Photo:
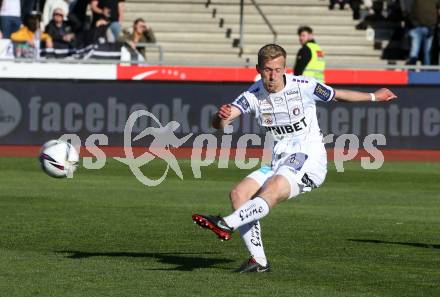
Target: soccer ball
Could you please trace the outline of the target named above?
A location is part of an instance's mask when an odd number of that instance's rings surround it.
[[[44,172],[50,176],[57,178],[71,177],[76,169],[79,159],[79,155],[75,148],[69,143],[61,140],[50,140],[43,145],[40,151],[39,158],[41,166]]]

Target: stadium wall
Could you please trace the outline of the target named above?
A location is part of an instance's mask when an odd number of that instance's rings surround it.
[[[122,146],[124,142],[123,134],[126,121],[132,110],[147,109],[164,125],[173,119],[181,123],[175,135],[181,137],[193,132],[193,138],[202,133],[214,133],[210,126],[210,117],[219,104],[231,101],[256,78],[256,70],[246,68],[143,66],[90,65],[79,70],[77,65],[43,64],[38,69],[34,64],[22,65],[16,68],[12,64],[1,67],[0,102],[0,145],[38,145],[66,133],[78,134],[83,142],[92,134],[104,134],[108,136],[110,146]],[[325,134],[332,133],[336,138],[342,134],[352,133],[358,136],[361,144],[368,134],[384,134],[388,143],[382,149],[440,150],[440,111],[437,94],[440,90],[440,79],[434,78],[434,73],[429,73],[429,79],[423,79],[425,73],[408,73],[404,71],[328,70],[326,74],[326,82],[341,88],[347,88],[370,92],[378,87],[375,83],[380,82],[381,86],[388,85],[398,94],[399,100],[392,103],[376,104],[367,103],[351,104],[318,104],[318,112],[321,128]],[[260,133],[259,128],[249,116],[234,124],[233,143],[244,133]],[[141,118],[134,124],[133,137],[153,122],[151,118]],[[152,138],[147,138],[132,145],[147,146]],[[328,144],[331,149],[334,142]],[[192,145],[190,140],[186,145]]]

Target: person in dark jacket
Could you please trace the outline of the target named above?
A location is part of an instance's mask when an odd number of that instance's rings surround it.
[[[73,32],[72,28],[69,22],[64,20],[65,12],[60,8],[56,8],[53,12],[51,20],[45,28],[45,32],[50,35],[53,41],[55,49],[70,49],[74,47],[74,42],[75,36]]]
[[[420,51],[423,50],[423,65],[431,65],[431,51],[434,32],[435,29],[438,25],[438,21],[440,4],[440,0],[413,0],[409,10],[405,12],[409,17],[410,27],[409,34],[411,38],[411,44],[410,57],[406,64],[412,65],[416,64]]]

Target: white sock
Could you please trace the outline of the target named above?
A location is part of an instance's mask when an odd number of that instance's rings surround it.
[[[266,216],[269,212],[269,207],[267,203],[262,197],[257,197],[248,201],[239,208],[235,210],[232,214],[228,216],[223,218],[228,226],[235,230],[239,227],[251,222],[258,220]]]
[[[267,261],[266,256],[264,250],[262,239],[261,228],[259,221],[256,221],[251,223],[246,224],[238,228],[241,236],[248,250],[251,255],[260,265],[265,266],[267,265]]]

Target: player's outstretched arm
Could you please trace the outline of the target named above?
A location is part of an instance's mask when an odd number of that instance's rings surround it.
[[[393,92],[386,88],[381,88],[373,93],[369,93],[347,90],[339,89],[335,89],[335,96],[334,101],[350,102],[374,101],[388,101],[396,99],[397,97]]]
[[[225,104],[220,107],[218,111],[214,115],[212,120],[212,124],[213,128],[218,129],[222,129],[229,124],[235,119],[239,116],[241,115],[241,111],[236,107],[231,105],[232,104]]]

